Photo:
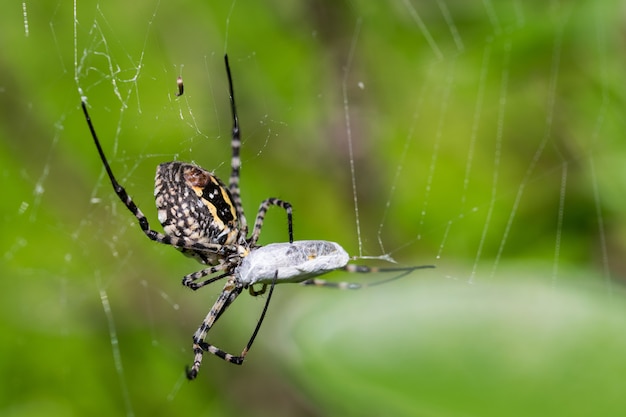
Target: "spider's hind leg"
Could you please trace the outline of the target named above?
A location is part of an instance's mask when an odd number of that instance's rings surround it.
[[[425,269],[434,268],[434,265],[426,265],[407,267],[381,268],[379,267],[370,267],[363,265],[348,264],[340,270],[352,273],[391,273],[396,272],[399,274],[390,278],[370,283],[336,282],[315,278],[309,279],[301,282],[301,285],[334,288],[344,290],[351,290],[374,286],[382,284],[399,279],[418,269]]]
[[[205,276],[210,275],[224,269],[224,263],[216,266],[204,269],[184,276],[181,284],[195,291],[196,290],[223,278],[232,275],[232,272],[226,272],[215,277],[210,278],[200,282],[195,282],[199,279]]]
[[[232,277],[225,285],[220,295],[205,318],[202,323],[193,336],[193,341],[194,361],[192,367],[187,369],[187,378],[191,380],[197,376],[202,360],[204,351],[207,351],[229,361],[232,356],[225,352],[205,342],[207,334],[214,324],[228,307],[237,297],[243,291],[243,286],[237,284]]]
[[[243,286],[237,284],[233,278],[228,281],[218,299],[205,319],[193,337],[194,362],[191,368],[186,369],[187,378],[191,380],[195,379],[199,371],[201,365],[203,354],[205,351],[217,356],[231,363],[238,365],[242,364],[258,333],[267,311],[277,279],[278,273],[276,272],[273,280],[263,309],[256,326],[248,342],[239,356],[233,355],[211,344],[205,342],[206,335],[212,326],[226,309],[243,290]]]

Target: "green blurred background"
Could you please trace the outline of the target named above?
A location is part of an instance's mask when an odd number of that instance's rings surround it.
[[[164,415],[249,416],[626,416],[623,382],[626,372],[626,301],[623,289],[625,237],[624,100],[626,6],[620,1],[535,2],[390,1],[220,2],[115,0],[104,2],[3,2],[0,6],[0,158],[3,188],[0,298],[0,416]],[[260,200],[273,195],[293,203],[296,239],[334,239],[354,255],[373,256],[388,253],[402,264],[437,264],[436,270],[419,271],[400,281],[357,292],[278,286],[264,326],[244,366],[239,368],[207,355],[197,381],[188,383],[183,368],[192,362],[191,336],[219,293],[220,284],[192,293],[180,285],[180,277],[201,268],[172,249],[148,242],[108,185],[80,109],[80,90],[87,99],[98,134],[121,182],[158,229],[152,194],[155,165],[170,160],[193,161],[227,179],[229,168],[230,117],[223,53],[230,55],[243,137],[242,196],[250,220]],[[211,332],[210,341],[235,354],[244,346],[265,300],[242,295]],[[284,213],[270,211],[260,242],[286,241]],[[357,234],[350,162],[354,163],[360,226]],[[185,95],[175,98],[177,76],[184,78]],[[331,279],[376,280],[334,273]]]

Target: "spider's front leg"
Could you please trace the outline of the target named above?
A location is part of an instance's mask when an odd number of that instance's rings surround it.
[[[173,246],[179,249],[184,249],[192,251],[202,251],[211,250],[217,252],[223,249],[223,245],[216,243],[200,243],[185,236],[176,236],[169,234],[163,234],[151,229],[149,222],[147,218],[134,202],[122,185],[120,185],[112,170],[100,143],[87,108],[87,105],[83,98],[81,105],[84,115],[99,155],[114,190],[119,199],[136,218],[143,233],[151,240],[160,243]]]
[[[290,203],[276,198],[268,198],[262,202],[258,210],[252,235],[248,241],[249,245],[255,245],[258,240],[264,220],[266,214],[270,206],[277,206],[282,208],[287,212],[288,228],[288,233],[289,243],[293,243],[293,228],[292,207]]]

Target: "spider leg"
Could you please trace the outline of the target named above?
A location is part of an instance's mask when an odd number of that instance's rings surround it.
[[[215,277],[212,277],[201,282],[195,282],[199,279],[205,276],[213,274],[218,271],[222,271],[228,268],[228,263],[222,263],[184,276],[181,284],[195,291],[196,290],[204,286],[212,283],[218,280],[233,274],[231,272],[227,272],[219,275]]]
[[[267,288],[267,284],[264,283],[259,291],[255,290],[254,289],[252,284],[249,288],[249,291],[250,295],[255,296],[255,297],[260,295],[265,294]]]
[[[268,296],[263,309],[256,326],[248,342],[239,356],[235,356],[226,352],[215,346],[205,342],[206,335],[213,325],[225,310],[243,290],[242,286],[237,284],[233,278],[228,281],[218,299],[193,337],[194,362],[191,368],[187,369],[186,373],[188,379],[192,380],[196,378],[202,361],[203,353],[206,351],[223,359],[231,363],[239,365],[242,364],[258,333],[267,311],[273,292],[276,283],[278,272],[276,272],[269,291]]]
[[[231,145],[232,150],[231,167],[231,174],[229,180],[229,188],[233,201],[235,205],[241,229],[243,237],[247,235],[247,222],[244,213],[239,186],[241,162],[240,154],[241,142],[240,130],[235,102],[234,91],[231,73],[227,54],[224,57],[229,86],[230,100],[233,123]]]
[[[137,219],[141,229],[148,238],[156,242],[173,246],[179,248],[203,251],[213,251],[217,253],[224,250],[224,246],[217,244],[198,243],[187,238],[165,235],[151,229],[148,221],[146,217],[133,201],[124,188],[118,182],[114,175],[102,148],[98,138],[87,108],[85,100],[80,102],[89,128],[93,139],[108,176],[116,194],[119,198],[129,210]]]
[[[229,190],[235,205],[240,225],[241,235],[247,236],[247,222],[245,217],[241,199],[239,183],[240,179],[241,157],[240,159],[241,139],[241,135],[236,108],[232,78],[227,54],[224,58],[229,85],[231,110],[233,122],[231,146],[232,147],[231,174],[229,180]],[[288,218],[289,242],[293,243],[292,209],[290,204],[281,200],[273,198],[269,198],[262,203],[257,215],[252,236],[247,242],[254,245],[258,239],[266,211],[272,205],[280,206],[286,210]]]
[[[252,235],[248,240],[249,244],[254,245],[258,241],[265,216],[270,206],[277,206],[282,208],[287,212],[288,227],[289,243],[293,243],[293,231],[292,208],[291,204],[282,200],[275,198],[268,198],[262,202],[258,210]]]
[[[220,295],[205,318],[202,323],[193,336],[193,340],[194,362],[191,368],[187,370],[187,378],[191,380],[195,378],[200,368],[204,351],[208,351],[227,360],[226,357],[228,354],[210,345],[204,341],[208,332],[216,321],[243,290],[243,286],[237,284],[234,278],[230,278],[225,285]]]
[[[399,274],[389,278],[371,283],[336,282],[328,281],[322,279],[314,278],[303,281],[300,285],[311,286],[326,287],[340,289],[344,290],[349,289],[349,290],[375,286],[399,279],[418,269],[425,269],[434,268],[434,265],[426,265],[407,267],[389,268],[371,267],[360,265],[349,264],[340,269],[352,273],[389,273],[398,272]]]

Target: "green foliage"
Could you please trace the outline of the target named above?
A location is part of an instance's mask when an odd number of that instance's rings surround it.
[[[623,7],[618,1],[538,2],[283,2],[128,2],[119,2],[5,3],[0,4],[0,134],[1,198],[0,285],[0,414],[10,416],[133,415],[288,416],[305,415],[406,416],[624,415],[626,404],[621,395],[626,310],[620,254],[624,252],[624,117]],[[222,58],[226,51],[230,57],[243,136],[242,192],[249,219],[261,200],[272,195],[293,203],[296,239],[334,239],[355,255],[390,254],[404,264],[437,263],[437,270],[417,272],[401,281],[355,293],[279,286],[252,353],[241,369],[208,356],[196,382],[184,380],[184,366],[192,360],[190,337],[216,298],[220,284],[193,294],[180,286],[180,277],[201,267],[169,248],[149,243],[107,184],[78,103],[85,96],[101,141],[118,177],[158,230],[152,195],[155,165],[174,159],[196,162],[226,179],[229,169],[230,111]],[[210,333],[211,341],[233,353],[244,347],[264,300],[242,296]],[[263,243],[286,240],[284,216],[271,210],[261,237]],[[351,165],[355,168],[362,250],[357,239]],[[176,77],[184,78],[185,95],[176,99]],[[337,274],[336,279],[367,279]],[[346,129],[346,101],[351,129]]]

